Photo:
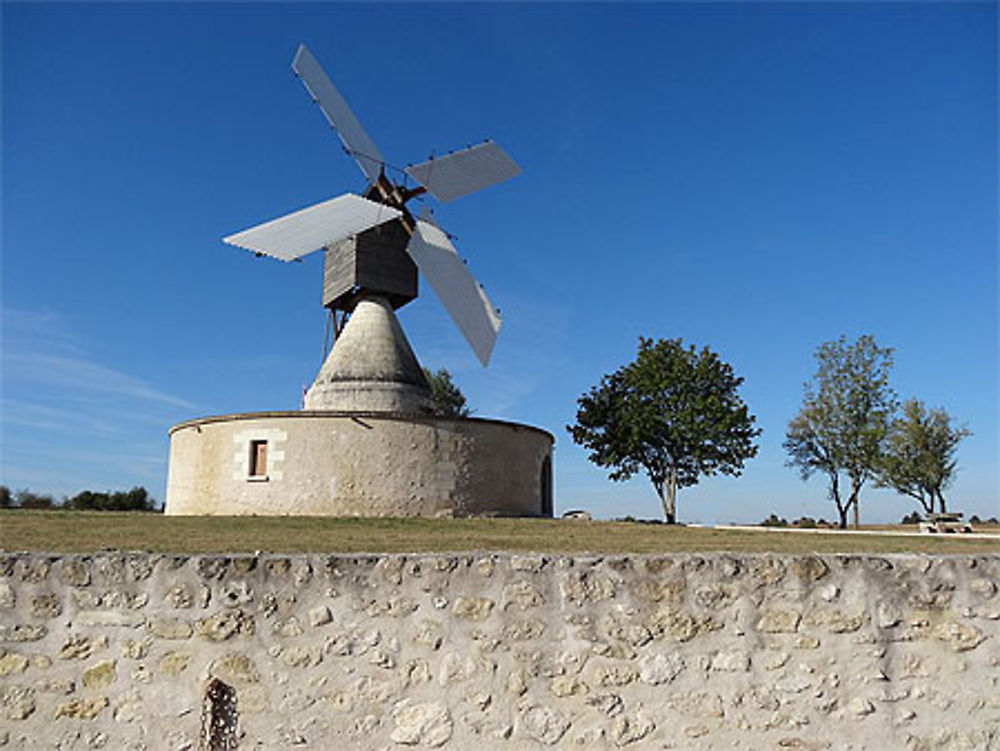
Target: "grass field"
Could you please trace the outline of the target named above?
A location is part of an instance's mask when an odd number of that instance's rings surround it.
[[[707,551],[816,553],[920,553],[939,554],[1000,552],[1000,529],[984,527],[980,530],[997,533],[996,539],[964,539],[959,535],[910,537],[842,534],[835,532],[818,534],[745,531],[620,522],[593,522],[529,519],[368,519],[312,517],[171,517],[146,513],[42,511],[0,511],[0,550],[13,551],[91,552],[109,549],[186,553],[263,551],[325,553],[466,551],[471,550],[526,550],[557,553],[655,553]]]

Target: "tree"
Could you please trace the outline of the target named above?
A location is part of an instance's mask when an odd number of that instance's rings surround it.
[[[155,500],[149,496],[148,491],[142,486],[136,486],[126,492],[119,492],[112,494],[112,498],[116,501],[123,510],[150,511],[154,510],[155,506]]]
[[[472,414],[467,405],[466,399],[457,386],[453,383],[449,370],[442,368],[434,372],[426,368],[422,369],[431,389],[432,409],[434,415],[446,417],[467,417]]]
[[[626,480],[642,469],[653,484],[662,506],[666,523],[676,523],[676,491],[695,484],[702,475],[724,474],[738,476],[742,470],[744,461],[756,455],[757,447],[752,441],[761,431],[753,427],[754,419],[736,391],[744,380],[734,375],[732,368],[707,348],[697,351],[693,345],[685,349],[681,340],[653,340],[640,337],[636,360],[601,379],[600,384],[578,399],[577,423],[566,427],[575,442],[591,450],[589,459],[599,466],[613,468],[608,477],[616,481]]]
[[[5,509],[12,508],[14,504],[13,497],[9,487],[0,484],[0,508]]]
[[[896,397],[888,382],[888,374],[892,364],[892,349],[878,348],[872,336],[864,335],[851,345],[843,335],[838,340],[822,344],[816,351],[818,367],[811,384],[805,384],[805,395],[800,413],[790,421],[783,446],[790,456],[787,466],[798,467],[803,480],[807,480],[816,472],[824,473],[829,481],[828,494],[838,510],[840,529],[847,528],[847,512],[853,509],[854,527],[859,525],[859,498],[863,486],[878,470],[890,419],[896,408]],[[850,484],[848,497],[844,501],[841,490],[842,474]]]
[[[15,493],[15,505],[22,509],[51,509],[58,508],[59,505],[51,495],[37,494],[26,489],[22,489]]]
[[[155,507],[155,500],[148,495],[148,491],[143,486],[137,486],[128,491],[103,492],[82,491],[67,501],[67,507],[76,510],[119,511],[152,511]]]
[[[922,402],[914,398],[904,402],[901,416],[892,421],[876,482],[877,486],[890,488],[918,500],[927,514],[933,514],[936,499],[940,513],[946,513],[946,504],[943,492],[954,479],[957,463],[954,457],[958,444],[971,433],[967,428],[951,426],[951,418],[944,409],[927,410]]]

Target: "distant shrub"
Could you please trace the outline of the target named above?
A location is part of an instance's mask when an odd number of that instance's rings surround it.
[[[119,491],[102,493],[85,490],[67,501],[67,507],[74,510],[123,511],[151,511],[155,509],[155,501],[144,487],[138,486],[128,491]]]
[[[902,518],[900,523],[905,525],[908,524],[919,524],[922,520],[921,516],[918,512],[914,511],[906,515]]]
[[[811,529],[817,528],[818,524],[813,518],[804,516],[799,519],[791,523],[793,527]]]
[[[783,518],[779,518],[776,514],[772,513],[769,517],[760,523],[760,526],[769,527],[788,527],[788,521]]]
[[[666,523],[660,519],[655,519],[637,518],[631,515],[627,515],[623,517],[616,517],[612,518],[612,521],[622,523],[645,524],[661,524]]]
[[[126,491],[93,492],[88,490],[83,491],[72,498],[57,501],[50,495],[36,493],[26,489],[19,490],[12,494],[7,486],[0,486],[0,508],[88,510],[105,511],[157,511],[156,502],[144,487],[138,486]]]
[[[14,498],[14,505],[19,508],[24,509],[49,509],[58,508],[59,505],[52,496],[48,495],[37,494],[25,489],[16,492]]]

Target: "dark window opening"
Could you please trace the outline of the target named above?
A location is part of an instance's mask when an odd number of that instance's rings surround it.
[[[541,508],[541,512],[543,516],[551,517],[553,513],[553,499],[552,476],[551,456],[546,456],[542,463],[540,482]]]
[[[201,751],[234,751],[237,747],[237,727],[238,715],[235,689],[220,680],[213,678],[208,684],[205,691]]]
[[[252,477],[262,477],[267,475],[267,440],[251,440],[250,445],[249,470],[248,474]]]

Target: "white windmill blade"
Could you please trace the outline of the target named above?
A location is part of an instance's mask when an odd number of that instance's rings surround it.
[[[396,209],[349,193],[228,236],[222,240],[226,243],[285,261],[290,261],[386,222],[398,218],[402,213]]]
[[[344,98],[332,83],[322,68],[304,44],[300,44],[292,64],[293,69],[313,99],[319,106],[329,123],[336,131],[348,153],[354,158],[370,183],[374,183],[378,178],[384,163],[383,157],[354,114]]]
[[[440,201],[447,202],[518,175],[521,170],[499,145],[492,141],[487,141],[481,144],[464,149],[405,168],[405,172],[424,187]]]
[[[419,220],[407,248],[409,254],[434,291],[484,367],[488,364],[501,324],[501,318],[482,288],[469,272],[445,233],[440,229],[427,221]]]

